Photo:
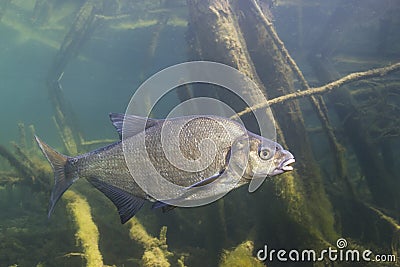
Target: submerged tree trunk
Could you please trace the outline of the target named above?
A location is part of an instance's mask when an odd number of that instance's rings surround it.
[[[343,128],[353,148],[363,174],[366,180],[373,199],[373,204],[393,210],[399,210],[400,200],[398,192],[399,183],[386,166],[387,161],[382,155],[384,149],[373,143],[368,133],[368,128],[371,126],[365,124],[360,117],[361,112],[357,106],[356,102],[347,87],[344,86],[328,95],[327,99],[332,103],[335,110],[343,125]],[[339,43],[336,36],[326,34],[333,28],[344,30],[351,23],[352,15],[345,7],[338,7],[333,13],[330,19],[322,30],[315,43],[314,53],[309,55],[309,61],[318,80],[323,83],[337,79],[340,75],[333,65],[330,58],[333,51],[337,49]]]
[[[386,168],[379,148],[372,143],[368,135],[368,130],[357,115],[360,112],[355,105],[354,100],[349,91],[344,87],[331,93],[328,97],[333,104],[339,117],[343,122],[343,126],[346,133],[351,142],[363,173],[365,176],[368,186],[373,198],[374,204],[391,209],[397,209],[399,202],[396,181],[392,179],[390,174]],[[319,79],[324,82],[330,80],[336,79],[338,74],[328,59],[314,58],[310,61]]]
[[[239,30],[239,26],[229,2],[230,1],[199,1],[188,1],[190,19],[188,35],[193,58],[218,62],[223,63],[237,69],[256,83],[257,87],[266,93],[264,86],[258,76],[247,49],[246,44],[241,31]],[[246,85],[243,85],[242,90],[240,94],[246,96],[252,103],[256,103],[260,102],[260,91],[255,88],[250,88]],[[236,107],[241,104],[229,94],[214,92],[210,93],[222,100],[231,107]],[[249,123],[248,127],[258,128],[254,124]]]
[[[201,59],[216,61],[232,66],[245,74],[256,82],[266,95],[273,97],[295,91],[292,76],[292,72],[281,52],[277,47],[274,39],[266,29],[264,24],[260,21],[256,11],[248,1],[208,0],[188,1],[190,13],[190,27],[194,48]],[[297,161],[296,166],[297,172],[288,173],[274,179],[274,184],[266,191],[272,194],[255,196],[268,202],[268,217],[259,222],[260,232],[279,241],[281,245],[293,245],[302,246],[306,243],[318,246],[323,242],[332,242],[336,237],[330,203],[324,191],[321,174],[313,157],[303,120],[302,113],[296,100],[292,102],[275,106],[273,110],[278,123],[277,128],[282,130],[279,138],[281,143],[287,143],[290,150],[294,152]],[[288,225],[294,226],[298,231],[299,238],[295,240],[285,232]],[[274,220],[270,220],[270,216],[274,216]],[[246,91],[250,96],[252,91]]]
[[[87,0],[81,7],[70,30],[65,37],[61,46],[55,57],[54,61],[47,77],[47,85],[50,97],[55,110],[55,115],[53,119],[57,127],[63,142],[63,144],[67,152],[74,155],[77,154],[80,149],[81,143],[81,137],[80,132],[76,124],[76,119],[71,107],[65,101],[60,82],[64,73],[64,71],[69,61],[77,55],[79,50],[83,44],[91,34],[94,26],[96,12],[100,11],[100,4],[102,3],[97,0]]]

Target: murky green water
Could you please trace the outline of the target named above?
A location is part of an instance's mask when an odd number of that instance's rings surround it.
[[[178,208],[166,213],[145,206],[131,223],[122,226],[112,203],[82,178],[71,189],[90,206],[90,212],[78,209],[84,206],[80,201],[74,209],[76,195],[70,195],[61,201],[52,217],[47,219],[47,209],[52,183],[52,171],[32,139],[35,133],[63,154],[72,155],[71,141],[77,145],[76,153],[85,153],[119,138],[108,118],[110,112],[124,112],[135,90],[148,78],[164,68],[191,60],[217,60],[235,49],[217,50],[206,37],[212,30],[204,23],[204,31],[193,32],[195,1],[189,5],[184,1],[73,0],[1,0],[0,5],[0,159],[0,266],[98,266],[100,262],[89,259],[94,250],[105,266],[152,266],[156,260],[174,266],[232,266],[324,266],[322,261],[316,263],[274,260],[256,261],[257,252],[265,246],[276,250],[337,248],[336,239],[345,237],[349,249],[370,250],[376,255],[399,255],[400,178],[396,168],[400,163],[400,79],[399,72],[352,83],[323,95],[323,103],[317,99],[335,138],[331,140],[314,104],[307,98],[292,101],[296,106],[273,105],[272,109],[285,138],[287,147],[296,156],[295,175],[283,175],[269,179],[254,193],[249,193],[245,186],[206,206],[194,208]],[[273,23],[276,31],[311,87],[318,87],[351,73],[387,66],[400,61],[399,2],[394,0],[336,1],[264,0],[260,5],[267,19]],[[270,99],[285,93],[285,89],[278,89],[278,76],[266,59],[274,50],[261,46],[269,40],[256,35],[247,24],[251,15],[250,1],[233,1],[229,9],[237,21],[250,59]],[[160,118],[183,99],[194,96],[174,91],[160,101],[152,116]],[[288,68],[283,71],[295,90],[303,90],[300,79]],[[398,257],[396,262],[358,262],[356,266],[400,266]],[[336,260],[328,266],[355,266],[353,261]],[[163,226],[167,226],[166,241],[159,235]],[[89,219],[80,225],[78,218],[86,214]],[[219,11],[218,16],[229,18],[229,13]],[[196,47],[203,43],[201,56]],[[257,20],[261,29],[266,23]],[[236,62],[222,62],[235,66]],[[236,254],[228,253],[236,248]]]

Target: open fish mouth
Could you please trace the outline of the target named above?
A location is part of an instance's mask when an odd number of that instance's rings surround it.
[[[292,171],[293,169],[293,167],[289,165],[295,162],[295,159],[293,158],[291,158],[283,162],[279,168],[280,169],[284,171]]]

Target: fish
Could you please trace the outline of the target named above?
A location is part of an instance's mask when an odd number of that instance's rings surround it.
[[[291,164],[295,162],[294,156],[278,143],[248,131],[242,124],[227,118],[211,115],[196,115],[162,119],[156,119],[117,113],[110,113],[110,118],[120,137],[119,141],[84,154],[72,157],[63,155],[52,148],[36,136],[34,136],[42,152],[49,162],[54,172],[54,184],[51,194],[48,214],[50,218],[58,201],[65,191],[82,176],[114,203],[117,209],[123,225],[140,210],[146,201],[153,202],[153,209],[161,208],[165,212],[183,203],[190,203],[222,196],[230,191],[250,182],[252,179],[270,177],[293,170]],[[175,191],[153,179],[157,175],[170,184],[181,188]]]

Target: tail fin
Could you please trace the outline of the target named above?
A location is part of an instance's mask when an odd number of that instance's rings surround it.
[[[75,177],[67,177],[65,169],[68,163],[68,157],[63,155],[59,153],[42,141],[36,136],[34,136],[40,148],[45,156],[51,165],[54,172],[54,184],[53,189],[51,195],[49,207],[48,217],[50,217],[52,213],[57,202],[65,191],[71,186],[76,179],[72,179]]]

